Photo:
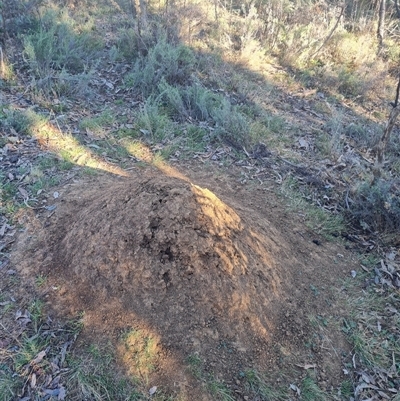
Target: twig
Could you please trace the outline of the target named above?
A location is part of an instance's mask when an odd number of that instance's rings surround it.
[[[348,199],[349,199],[348,194],[349,196],[349,188],[346,193],[346,199],[345,197],[346,206],[348,210],[350,209]]]

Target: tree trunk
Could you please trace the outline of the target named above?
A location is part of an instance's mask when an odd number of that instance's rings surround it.
[[[400,75],[399,78],[396,90],[396,97],[394,103],[390,103],[393,107],[390,113],[388,121],[385,127],[384,132],[378,143],[376,147],[376,155],[375,164],[373,168],[373,172],[374,176],[372,184],[373,184],[381,177],[384,161],[384,157],[390,138],[391,133],[398,117],[400,113],[399,97],[400,93]]]
[[[398,0],[395,0],[395,4],[396,14],[397,18],[400,18],[400,10],[398,2]]]
[[[146,30],[148,24],[147,21],[147,7],[146,0],[135,0],[135,7],[137,19],[138,32],[140,36],[143,30]]]
[[[379,11],[378,28],[377,35],[379,43],[379,46],[378,53],[382,50],[385,31],[385,22],[386,4],[386,0],[381,0],[380,3]]]

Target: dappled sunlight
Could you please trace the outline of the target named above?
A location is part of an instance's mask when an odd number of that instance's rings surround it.
[[[151,374],[155,371],[159,356],[162,350],[161,345],[161,337],[149,330],[132,328],[122,335],[122,337],[117,347],[118,354],[128,373],[133,377],[140,377],[147,383]]]
[[[234,210],[225,204],[212,192],[206,188],[202,188],[193,184],[192,187],[192,192],[196,195],[198,204],[199,204],[204,215],[211,219],[214,223],[215,230],[212,234],[220,236],[224,236],[226,234],[226,227],[235,230],[242,230],[242,226],[240,220],[240,218]]]
[[[0,80],[4,80],[5,82],[10,83],[16,78],[16,76],[13,71],[12,65],[6,60],[4,59],[4,55],[2,50],[0,46]]]
[[[49,122],[34,124],[31,128],[33,134],[41,146],[43,146],[59,155],[63,159],[72,163],[82,166],[101,170],[125,177],[130,176],[127,172],[117,166],[102,160],[90,150],[79,143],[79,141],[70,134],[64,133]]]
[[[128,152],[130,154],[139,161],[140,161],[158,168],[161,172],[170,177],[173,177],[181,179],[185,181],[189,181],[189,179],[177,169],[165,161],[159,154],[155,154],[150,148],[150,147],[141,141],[137,141],[124,140],[122,143],[125,148]]]
[[[126,149],[128,152],[130,154],[139,161],[144,162],[150,164],[153,162],[155,156],[149,147],[141,141],[135,140],[137,141],[135,141],[124,139],[121,143]]]

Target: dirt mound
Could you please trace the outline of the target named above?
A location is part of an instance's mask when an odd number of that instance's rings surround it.
[[[311,308],[324,310],[320,300],[308,287],[314,269],[306,265],[314,253],[306,249],[302,256],[290,251],[291,245],[287,242],[289,233],[281,234],[266,222],[260,223],[260,215],[244,211],[238,212],[219,199],[213,192],[177,178],[147,172],[128,179],[103,178],[94,184],[83,186],[81,182],[63,194],[55,212],[44,218],[43,227],[27,234],[22,242],[24,251],[16,262],[29,275],[35,270],[50,277],[58,290],[49,296],[53,306],[72,312],[85,311],[86,327],[92,336],[106,333],[116,336],[128,328],[141,328],[157,338],[159,353],[158,363],[162,372],[163,356],[170,355],[180,362],[195,352],[216,372],[227,378],[237,377],[239,371],[252,366],[265,369],[281,360],[284,354],[298,353],[308,339],[310,329],[307,314]],[[319,255],[317,268],[320,275],[327,274],[325,258]],[[317,246],[310,241],[310,249]]]

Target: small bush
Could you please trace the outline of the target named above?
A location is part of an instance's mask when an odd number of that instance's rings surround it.
[[[175,130],[174,124],[169,117],[165,114],[157,101],[150,97],[142,107],[137,116],[137,124],[140,131],[143,134],[148,138],[152,140],[163,140],[171,136]]]
[[[10,130],[10,128],[14,129],[18,134],[23,135],[33,135],[33,131],[46,122],[46,118],[34,112],[33,110],[29,109],[23,111],[14,109],[3,109],[4,115],[1,116],[0,121],[0,126],[4,131]]]
[[[25,59],[32,71],[37,82],[37,86],[41,89],[49,90],[52,89],[63,94],[81,93],[88,83],[90,76],[88,72],[96,62],[98,49],[101,45],[99,41],[94,39],[89,33],[84,30],[81,32],[69,16],[67,12],[63,11],[58,13],[51,10],[45,14],[37,31],[25,36],[23,40],[24,50],[23,54]]]
[[[164,80],[167,84],[175,86],[176,85],[184,86],[190,83],[195,63],[195,57],[192,51],[185,46],[172,44],[163,39],[158,42],[154,47],[149,50],[147,55],[138,59],[135,63],[131,72],[126,77],[125,82],[128,87],[132,87],[134,91],[146,98],[155,93],[160,83]]]
[[[163,105],[175,118],[184,120],[190,117],[191,119],[199,121],[206,121],[212,119],[212,113],[214,109],[222,104],[223,98],[206,89],[199,84],[196,84],[185,87],[178,87],[170,85],[163,79],[158,88]]]
[[[379,139],[382,135],[382,127],[376,124],[369,122],[362,123],[361,121],[356,123],[351,123],[343,127],[344,132],[347,137],[353,139],[357,143],[358,147],[373,148],[377,143]]]
[[[364,92],[364,81],[357,72],[350,69],[346,67],[341,67],[338,72],[338,91],[342,94],[347,97],[354,97],[361,96]]]
[[[212,117],[216,125],[215,130],[216,135],[224,141],[238,150],[242,150],[242,147],[248,144],[250,138],[249,134],[250,130],[249,122],[245,115],[241,113],[236,106],[231,105],[227,99],[223,99],[221,105],[212,110]]]
[[[47,0],[4,0],[0,2],[1,14],[1,33],[5,34],[9,37],[15,37],[30,32],[35,29],[37,29],[39,23],[36,12],[40,7],[44,6]]]
[[[96,40],[87,32],[79,32],[74,22],[64,10],[59,13],[48,12],[43,18],[40,28],[35,32],[29,35],[24,38],[24,54],[32,69],[41,78],[48,75],[51,70],[57,71],[64,70],[69,73],[74,74],[83,73],[96,57],[96,53],[99,48],[100,43]]]
[[[354,193],[348,212],[350,216],[358,226],[369,232],[385,232],[390,233],[395,232],[399,232],[400,228],[400,181],[390,181],[380,180],[373,185],[365,183],[359,186]]]

